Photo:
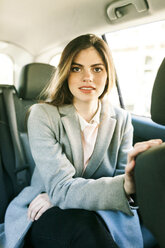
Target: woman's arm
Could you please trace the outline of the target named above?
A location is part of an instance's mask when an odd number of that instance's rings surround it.
[[[121,132],[121,140],[120,147],[118,155],[118,160],[117,164],[116,175],[123,173],[125,173],[124,178],[124,188],[127,195],[131,195],[131,194],[135,193],[134,171],[136,156],[140,153],[145,151],[154,146],[160,145],[163,141],[160,139],[155,139],[147,141],[136,143],[133,148],[132,146],[133,134],[133,129],[131,119],[131,117],[129,113],[127,113],[127,118],[125,118],[125,123],[123,123],[123,132]]]
[[[134,174],[134,170],[136,162],[135,161],[136,156],[140,153],[145,151],[154,146],[160,145],[162,142],[162,140],[160,139],[153,139],[155,140],[151,140],[143,142],[136,143],[134,147],[128,154],[127,165],[125,171],[125,175],[124,188],[126,192],[127,196],[128,195],[135,193],[135,189]]]
[[[59,131],[54,129],[58,127],[52,127],[52,125],[50,116],[44,104],[34,105],[31,111],[28,121],[28,132],[31,150],[34,160],[45,186],[45,188],[50,200],[54,206],[58,206],[63,209],[72,208],[79,208],[91,210],[107,209],[118,210],[122,211],[130,215],[132,215],[131,209],[129,207],[123,186],[124,180],[124,175],[113,177],[104,177],[97,179],[86,179],[79,177],[74,178],[75,172],[75,168],[66,156],[62,146],[58,141],[56,135]],[[51,115],[56,116],[55,120],[59,118],[56,107],[50,106],[52,111]]]
[[[58,128],[58,123],[59,115],[55,107],[51,106],[52,113],[50,114],[43,104],[41,105],[36,105],[33,107],[28,120],[28,131],[31,151],[40,175],[44,183],[46,191],[52,204],[63,209],[72,208],[80,208],[90,210],[109,209],[122,211],[132,216],[132,213],[127,200],[126,193],[128,194],[130,187],[128,187],[132,177],[130,175],[132,171],[132,168],[126,172],[126,176],[122,175],[111,177],[102,177],[98,179],[87,179],[80,177],[74,178],[75,173],[75,169],[73,165],[67,157],[64,151],[65,148],[58,142],[60,135]],[[128,124],[125,129],[122,147],[122,151],[120,151],[120,162],[126,164],[125,157],[122,161],[123,154],[127,154],[128,150],[130,147],[130,140],[129,135],[132,135],[132,129]],[[56,117],[52,120],[56,122],[54,127],[51,119],[52,115]],[[130,156],[131,159],[134,159],[134,155]],[[129,163],[130,164],[130,158]]]

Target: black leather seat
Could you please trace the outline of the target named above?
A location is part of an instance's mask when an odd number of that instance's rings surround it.
[[[31,175],[34,167],[34,162],[32,158],[30,150],[27,136],[26,123],[26,113],[30,106],[38,101],[37,99],[43,89],[47,84],[50,80],[56,68],[48,64],[38,63],[32,63],[23,67],[20,77],[19,81],[16,87],[9,85],[0,85],[0,153],[1,157],[0,164],[0,209],[0,223],[4,222],[3,221],[6,208],[9,203],[19,192],[23,188],[25,184],[18,185],[17,175],[19,172],[16,167],[16,162],[19,160],[18,155],[15,151],[15,144],[17,143],[10,127],[10,123],[14,127],[13,122],[9,121],[10,117],[16,116],[16,122],[17,128],[14,129],[14,134],[18,133],[18,138],[21,145],[21,149],[23,152],[23,159],[28,168],[22,168],[22,170],[29,170]],[[13,103],[14,107],[14,112],[12,106],[7,107],[8,101],[12,98]],[[5,99],[6,97],[5,92],[10,93],[10,99]]]
[[[137,202],[138,200],[140,214],[144,223],[150,230],[156,238],[161,248],[165,247],[165,142],[159,146],[152,148],[145,152],[139,155],[136,160],[135,175],[136,188],[137,196]],[[159,69],[155,80],[153,89],[152,93],[151,110],[151,116],[152,120],[161,125],[165,125],[165,59],[164,59]]]
[[[40,94],[45,87],[49,84],[50,80],[53,75],[55,71],[55,67],[50,65],[51,64],[37,63],[32,63],[23,67],[21,71],[20,76],[18,83],[16,87],[16,92],[14,101],[15,105],[18,128],[18,129],[21,141],[28,163],[31,167],[31,171],[33,170],[34,164],[31,154],[29,146],[27,137],[26,122],[26,118],[27,112],[30,106],[35,103],[37,103],[39,98],[41,101]]]

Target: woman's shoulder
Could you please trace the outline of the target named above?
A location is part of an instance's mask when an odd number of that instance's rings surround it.
[[[32,105],[30,109],[30,113],[36,114],[39,113],[44,113],[44,112],[48,114],[51,114],[53,112],[54,115],[57,111],[58,114],[58,108],[55,106],[51,104],[45,103],[37,103],[33,105]]]
[[[115,119],[117,121],[117,125],[122,127],[131,126],[132,126],[131,121],[131,117],[130,113],[126,110],[121,108],[122,107],[114,106],[114,105],[110,103],[110,114],[111,118]]]
[[[52,130],[55,130],[58,126],[59,121],[60,123],[60,115],[57,107],[51,104],[43,103],[39,103],[32,105],[32,107],[31,107],[27,122],[28,126],[28,130],[32,130],[37,128],[39,130],[46,128],[48,128]]]
[[[121,115],[125,117],[126,117],[131,114],[126,110],[120,107],[116,106],[115,106],[113,107],[116,114],[116,115],[120,115],[121,117]]]
[[[114,117],[118,119],[124,119],[122,118],[126,119],[125,118],[127,119],[130,115],[130,113],[126,110],[118,106],[113,105],[110,101],[109,104],[109,111],[108,111],[112,117]]]
[[[32,111],[36,110],[34,111],[38,110],[36,111],[44,110],[51,111],[52,108],[54,111],[58,108],[52,104],[46,103],[42,102],[44,103],[36,103],[31,106],[31,111],[34,110]]]
[[[49,120],[50,122],[51,118],[53,121],[54,119],[58,120],[59,114],[58,107],[55,106],[51,104],[43,103],[37,103],[33,105],[32,105],[29,111],[28,117],[28,121],[31,120],[35,120],[42,121],[40,120],[47,122]]]

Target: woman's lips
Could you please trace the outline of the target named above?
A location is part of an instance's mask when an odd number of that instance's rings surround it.
[[[95,87],[91,86],[82,86],[78,88],[80,89],[80,91],[84,93],[89,93],[94,90],[95,90]]]

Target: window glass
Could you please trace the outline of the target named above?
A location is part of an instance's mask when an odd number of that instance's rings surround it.
[[[50,61],[49,63],[54,66],[57,67],[61,56],[61,54],[56,54],[58,55],[53,56]]]
[[[126,30],[119,31],[112,33],[106,34],[106,38],[109,46],[112,52],[113,57],[121,90],[124,102],[126,109],[130,111],[135,114],[146,116],[150,116],[150,112],[151,94],[154,81],[157,71],[164,57],[165,51],[165,35],[163,35],[165,32],[165,21],[144,25],[138,27],[130,28]]]
[[[14,70],[14,65],[12,60],[8,55],[1,53],[0,54],[0,84],[13,84],[13,80],[14,80],[13,76]]]

